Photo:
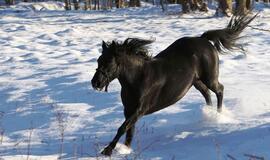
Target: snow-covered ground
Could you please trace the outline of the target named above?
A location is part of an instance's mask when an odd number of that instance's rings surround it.
[[[207,30],[222,28],[228,23],[229,18],[221,17],[213,17],[214,10],[206,14],[196,13],[181,16],[170,14],[163,14],[160,8],[150,7],[123,9],[108,11],[68,12],[64,11],[38,11],[16,8],[0,9],[0,134],[0,159],[29,159],[28,154],[33,159],[56,159],[62,151],[64,159],[104,159],[99,153],[102,148],[110,142],[123,120],[122,106],[119,93],[120,85],[116,80],[111,83],[108,93],[94,91],[91,87],[90,82],[97,66],[96,61],[100,54],[102,40],[123,40],[128,37],[156,38],[156,42],[149,46],[151,53],[155,55],[177,39],[184,36],[197,36]],[[176,104],[155,114],[142,118],[137,125],[137,130],[131,151],[125,147],[121,140],[113,154],[112,159],[145,159],[161,160],[175,159],[196,160],[200,159],[213,160],[230,159],[229,156],[243,160],[248,159],[246,154],[255,155],[270,160],[270,52],[270,33],[248,28],[243,33],[248,37],[242,38],[246,50],[247,56],[237,52],[227,55],[220,55],[220,80],[225,86],[224,104],[225,108],[223,114],[218,114],[215,107],[205,106],[204,100],[198,91],[192,88],[184,98]],[[261,11],[260,16],[250,25],[263,29],[270,29],[270,9],[257,4],[256,9]],[[178,10],[177,6],[172,6],[172,10]]]

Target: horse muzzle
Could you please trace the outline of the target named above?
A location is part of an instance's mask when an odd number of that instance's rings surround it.
[[[109,83],[108,85],[107,81],[104,80],[104,81],[99,80],[94,76],[92,80],[91,79],[91,83],[93,88],[94,89],[98,91],[102,91],[105,87],[105,92],[107,92],[107,90]]]
[[[93,89],[100,91],[102,91],[102,90],[105,86],[106,85],[101,82],[92,80],[91,82],[92,84]]]

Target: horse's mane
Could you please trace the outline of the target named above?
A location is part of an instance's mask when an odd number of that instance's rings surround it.
[[[153,40],[148,40],[136,38],[127,38],[124,42],[113,40],[115,41],[112,41],[111,45],[115,45],[116,48],[124,48],[126,50],[126,54],[140,56],[146,59],[152,59],[152,57],[149,53],[148,50],[147,45],[152,43],[155,41]]]

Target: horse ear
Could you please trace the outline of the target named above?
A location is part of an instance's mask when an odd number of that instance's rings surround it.
[[[108,49],[108,46],[106,42],[102,41],[102,49],[104,50]]]

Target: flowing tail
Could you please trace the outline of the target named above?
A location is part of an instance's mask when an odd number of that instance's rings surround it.
[[[236,41],[240,38],[239,36],[242,31],[247,27],[249,23],[255,19],[258,14],[257,12],[257,14],[251,17],[247,14],[241,15],[232,16],[232,17],[229,23],[226,28],[218,30],[212,30],[204,32],[201,36],[203,38],[205,38],[213,42],[213,44],[217,50],[217,51],[221,53],[225,51],[226,50],[230,50],[239,49],[243,50],[242,46],[241,45],[236,43]]]

